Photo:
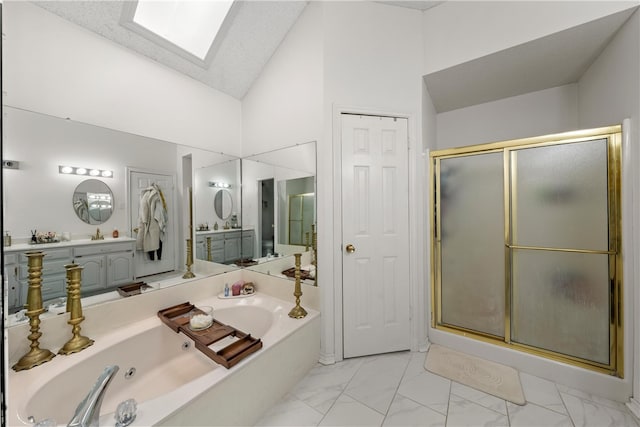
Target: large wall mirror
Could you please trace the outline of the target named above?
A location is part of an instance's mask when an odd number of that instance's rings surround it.
[[[195,256],[197,260],[234,267],[239,266],[243,257],[242,246],[242,224],[238,220],[241,216],[241,191],[242,187],[241,166],[241,159],[228,156],[226,160],[200,167],[195,168],[194,175],[195,213]]]
[[[317,261],[314,248],[317,244],[315,224],[316,220],[316,142],[310,142],[247,157],[242,159],[242,180],[243,184],[242,203],[242,221],[246,228],[253,230],[251,242],[251,256],[246,265],[248,269],[276,276],[291,278],[291,269],[294,265],[293,253],[303,253],[302,266],[304,283],[315,284],[317,275]]]
[[[118,229],[120,241],[137,237],[135,233],[137,211],[131,208],[130,191],[127,175],[131,169],[154,171],[176,178],[184,174],[197,176],[204,170],[218,169],[218,165],[224,165],[224,177],[213,175],[207,176],[207,181],[224,180],[232,185],[227,189],[233,199],[230,218],[235,215],[240,218],[240,159],[232,156],[46,115],[4,106],[4,133],[3,158],[19,161],[19,169],[3,169],[4,193],[3,205],[4,211],[3,230],[11,232],[13,242],[7,252],[28,244],[32,230],[51,232],[70,237],[73,242],[79,243],[90,240],[98,228],[110,240],[113,229]],[[174,230],[168,238],[174,241],[174,276],[181,277],[185,268],[186,250],[185,239],[188,235],[188,201],[186,189],[188,178],[184,178],[181,191],[175,191],[173,206],[168,206],[169,217],[174,223]],[[215,189],[207,184],[202,189],[197,181],[193,180],[193,201],[195,221],[209,222],[211,226],[218,220],[221,230],[225,223],[214,214]],[[110,178],[90,179],[86,176],[59,173],[59,165],[68,164],[112,170],[114,175]],[[232,265],[227,264],[195,271],[198,277],[226,272],[236,268]],[[190,157],[192,165],[188,170],[180,170],[181,159],[186,156]],[[136,279],[151,283],[156,280],[150,276],[141,276],[139,269],[135,274]],[[106,287],[103,292],[115,293],[115,287]],[[136,259],[145,257],[144,253],[137,251]],[[54,248],[55,244],[37,249]],[[47,184],[33,186],[34,182]],[[171,255],[163,253],[163,259]],[[184,283],[176,279],[175,284]]]

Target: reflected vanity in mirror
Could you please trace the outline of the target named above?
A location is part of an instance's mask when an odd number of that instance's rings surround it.
[[[316,266],[317,262],[315,254],[316,241],[315,237],[316,207],[315,189],[316,165],[316,142],[310,142],[247,157],[242,159],[242,223],[253,229],[251,259],[244,260],[247,268],[253,271],[293,279],[294,253],[302,253],[302,282],[316,285]]]
[[[195,212],[196,235],[195,242],[195,251],[196,259],[229,266],[238,266],[241,259],[251,256],[253,248],[250,244],[252,237],[253,230],[249,228],[243,228],[238,219],[241,214],[241,160],[237,158],[230,158],[229,160],[196,168],[194,172]]]
[[[87,224],[95,225],[99,225],[107,221],[112,215],[114,202],[113,197],[113,193],[107,184],[97,179],[87,179],[79,184],[74,191],[72,201],[74,211],[80,220]]]
[[[21,309],[26,299],[28,273],[21,254],[30,250],[45,250],[43,285],[49,291],[42,294],[45,307],[65,295],[65,264],[73,262],[83,264],[82,296],[91,298],[82,305],[89,305],[120,297],[115,288],[141,280],[152,286],[145,291],[182,284],[186,255],[186,239],[188,235],[188,200],[185,189],[192,179],[185,179],[181,191],[176,191],[173,204],[167,206],[168,218],[175,223],[166,237],[171,244],[163,245],[162,260],[174,259],[173,271],[167,270],[160,277],[145,275],[137,268],[136,261],[149,258],[135,247],[138,212],[133,206],[131,170],[153,171],[175,177],[193,175],[195,169],[226,162],[233,163],[233,187],[228,188],[232,196],[230,223],[234,212],[239,216],[239,185],[240,179],[239,158],[202,149],[186,146],[20,109],[4,106],[4,133],[3,157],[20,161],[20,169],[3,169],[4,192],[3,207],[5,211],[2,229],[12,231],[12,245],[4,248],[8,309],[9,314]],[[62,162],[112,170],[114,175],[106,180],[60,173],[58,165]],[[194,269],[197,278],[223,273],[238,268],[228,264]],[[51,243],[31,245],[31,236],[35,230],[39,233],[49,233],[63,237]],[[214,214],[214,193],[206,193],[202,199],[194,197],[194,204],[197,208],[206,206]],[[190,167],[181,171],[178,165],[186,158],[190,159]],[[98,229],[103,239],[92,240]],[[114,229],[118,230],[118,239],[111,236]],[[48,184],[33,186],[31,182],[43,182]],[[238,234],[237,248],[241,245]]]

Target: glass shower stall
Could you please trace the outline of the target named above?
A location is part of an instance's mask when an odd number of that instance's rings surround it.
[[[603,128],[431,152],[432,191],[431,198],[433,327],[616,375],[622,377],[621,267],[620,204],[620,153],[621,127]]]

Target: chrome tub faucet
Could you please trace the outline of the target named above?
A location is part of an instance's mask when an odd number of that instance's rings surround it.
[[[102,401],[107,388],[109,384],[120,368],[116,365],[111,365],[106,367],[93,386],[87,395],[80,403],[77,408],[73,417],[66,427],[91,427],[99,425],[99,418]]]

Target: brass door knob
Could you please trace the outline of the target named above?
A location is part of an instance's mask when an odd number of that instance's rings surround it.
[[[348,244],[345,249],[347,253],[352,253],[356,251],[356,249],[354,245],[350,244]]]
[[[133,229],[133,232],[137,234],[139,230],[139,228],[137,227]]]

